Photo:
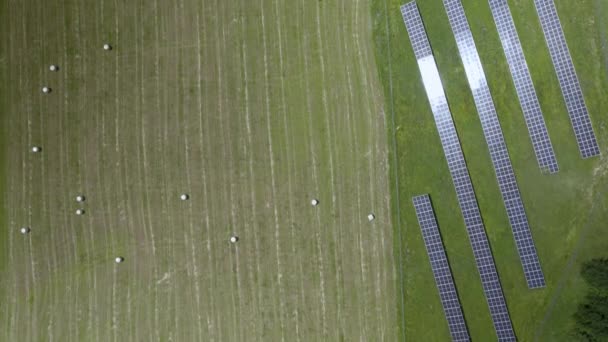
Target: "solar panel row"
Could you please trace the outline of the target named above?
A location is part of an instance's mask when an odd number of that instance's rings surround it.
[[[529,288],[538,288],[546,286],[544,277],[536,251],[521,197],[502,131],[480,59],[460,0],[444,0],[444,4],[453,33],[456,39],[459,51],[482,125],[483,132],[488,146],[493,166],[497,177],[498,183],[514,237],[525,277]]]
[[[536,8],[550,53],[551,57],[565,101],[581,155],[585,158],[596,156],[600,154],[599,148],[582,92],[561,25],[553,0],[534,0]]]
[[[537,160],[540,168],[554,174],[559,170],[553,147],[550,140],[539,102],[525,58],[523,51],[507,1],[508,0],[489,0],[490,6],[493,16],[512,76],[516,90],[528,129]]]
[[[412,199],[423,238],[433,273],[436,285],[439,292],[442,305],[448,324],[451,336],[453,341],[470,341],[469,335],[464,318],[451,271],[439,231],[437,223],[430,200],[429,194],[413,197]]]
[[[452,178],[457,194],[458,201],[464,218],[465,224],[482,284],[493,322],[495,330],[500,341],[515,341],[515,337],[498,276],[476,199],[462,150],[432,52],[424,26],[415,1],[401,6],[401,11],[420,70],[425,88],[431,107]]]

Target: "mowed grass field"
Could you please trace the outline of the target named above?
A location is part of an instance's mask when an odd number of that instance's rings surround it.
[[[483,63],[510,154],[547,282],[546,289],[532,291],[527,288],[480,124],[451,29],[441,0],[425,0],[418,3],[437,62],[474,185],[516,334],[521,341],[571,341],[572,315],[585,292],[585,286],[578,274],[580,263],[594,257],[605,257],[608,244],[606,225],[608,218],[608,77],[608,4],[603,0],[555,1],[600,145],[603,156],[586,160],[581,159],[532,0],[510,0],[509,4],[520,36],[560,166],[560,173],[545,176],[539,171],[506,61],[487,1],[462,0]],[[453,186],[414,55],[399,9],[403,0],[375,0],[372,9],[377,60],[386,95],[389,123],[394,113],[394,126],[389,126],[389,144],[393,166],[391,176],[397,179],[400,187],[394,192],[396,228],[402,232],[405,303],[406,341],[445,341],[450,337],[426,253],[411,201],[413,195],[430,192],[470,333],[475,341],[491,341],[496,339]]]
[[[189,0],[81,1],[4,0],[0,6],[0,111],[2,127],[0,254],[0,341],[249,341],[398,340],[402,336],[400,282],[391,220],[385,104],[374,58],[370,1]],[[32,227],[29,236],[18,233],[21,226]],[[74,200],[79,193],[87,197],[82,206]],[[241,238],[237,244],[228,243],[233,233]],[[42,153],[30,153],[31,146],[42,146]],[[59,72],[48,71],[49,64],[59,64]],[[49,95],[40,91],[45,84],[53,89]],[[312,197],[321,200],[317,208],[310,206]],[[113,51],[103,51],[103,43],[111,43]],[[179,201],[182,193],[190,194],[190,201]],[[118,255],[126,258],[121,265],[113,261]],[[377,216],[373,223],[366,219],[371,211]],[[74,215],[77,208],[87,211],[83,216]]]

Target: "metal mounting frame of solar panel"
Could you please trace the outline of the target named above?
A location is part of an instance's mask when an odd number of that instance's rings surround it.
[[[481,62],[460,0],[445,0],[443,1],[464,67],[481,123],[484,135],[489,149],[490,155],[517,248],[527,284],[530,289],[545,287],[545,280],[532,237],[527,218],[500,124]]]
[[[536,9],[550,54],[558,79],[567,108],[580,152],[583,158],[587,158],[600,155],[600,151],[592,125],[591,121],[581,88],[567,44],[554,2],[551,0],[534,0]]]
[[[559,171],[558,165],[552,144],[547,129],[538,98],[532,80],[521,44],[508,4],[507,0],[489,0],[490,7],[510,70],[534,150],[540,169],[552,173]]]
[[[401,6],[401,11],[420,70],[424,85],[441,141],[466,227],[475,260],[496,333],[500,341],[516,341],[502,289],[473,188],[462,150],[443,88],[428,38],[415,1],[405,5]]]
[[[433,273],[435,281],[449,328],[451,336],[453,341],[470,341],[470,338],[462,310],[449,264],[429,195],[425,194],[411,198],[413,203]]]

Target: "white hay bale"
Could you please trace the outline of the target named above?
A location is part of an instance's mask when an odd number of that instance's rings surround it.
[[[30,233],[31,229],[28,227],[23,227],[20,229],[20,233],[22,234],[26,234]]]
[[[106,43],[106,44],[103,45],[103,49],[107,51],[112,50],[112,46],[111,45]]]
[[[122,257],[116,257],[115,259],[115,263],[119,264],[123,262],[124,260],[124,258]]]
[[[85,211],[84,209],[77,209],[76,211],[76,215],[84,215]]]
[[[84,202],[86,199],[87,198],[83,195],[80,195],[76,196],[76,201],[80,203]]]
[[[190,196],[189,195],[184,193],[184,195],[183,193],[180,197],[180,199],[183,201],[189,200]]]
[[[51,88],[46,86],[42,87],[42,92],[46,94],[50,93],[51,92]]]
[[[33,153],[37,153],[41,151],[41,147],[37,146],[33,146],[31,149],[31,150]]]
[[[369,222],[371,222],[375,220],[375,214],[371,213],[367,216]]]
[[[60,68],[56,65],[53,64],[49,66],[49,70],[52,71],[58,71],[59,69]]]
[[[235,243],[239,241],[239,237],[235,235],[234,235],[230,237],[230,242],[234,244]]]
[[[320,200],[314,199],[311,200],[311,205],[314,207],[318,206],[320,202],[318,201]]]

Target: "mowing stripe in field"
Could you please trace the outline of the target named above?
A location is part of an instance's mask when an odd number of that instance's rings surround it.
[[[437,289],[438,289],[442,305],[453,341],[469,341],[470,338],[464,317],[447,257],[429,195],[414,196],[412,200],[416,213],[433,273]]]
[[[552,173],[558,172],[559,168],[554,151],[547,129],[540,105],[516,29],[508,4],[506,0],[490,0],[489,3],[510,70],[534,150],[540,169]]]
[[[415,2],[411,2],[401,7],[401,11],[418,64],[428,99],[430,103],[444,152],[456,191],[458,200],[465,223],[485,295],[497,335],[500,341],[515,341],[515,337],[502,289],[475,195],[462,150],[443,88],[429,41],[417,6]]]
[[[272,198],[278,198],[277,193],[275,166],[275,154],[273,150],[273,142],[271,128],[271,122],[270,93],[269,89],[270,85],[269,77],[268,56],[264,6],[263,0],[260,1],[261,15],[261,21],[264,56],[263,54],[265,81],[265,102],[266,106],[265,110],[267,119],[266,123],[268,144],[268,151],[271,180]],[[285,324],[284,320],[285,314],[285,305],[284,300],[285,294],[284,286],[282,282],[283,274],[281,263],[280,234],[280,222],[276,201],[273,201],[272,207],[273,211],[274,227],[274,238],[276,253],[276,268],[277,272],[276,276],[279,299],[279,319],[281,334],[281,340],[285,341]]]
[[[279,341],[397,339],[395,292],[397,281],[386,179],[385,123],[369,37],[368,0],[317,3],[303,0],[287,5],[278,0],[240,1],[193,0],[124,2],[107,0],[86,7],[72,1],[54,5],[35,0],[32,4],[11,1],[8,63],[11,98],[10,137],[16,148],[9,153],[9,189],[7,211],[12,225],[32,225],[32,234],[23,236],[11,229],[8,254],[10,264],[0,301],[3,340],[108,341],[134,340]],[[28,152],[32,143],[44,147],[41,155]],[[313,194],[323,203],[314,209],[308,203]],[[238,245],[227,242],[231,232],[240,235]],[[364,218],[371,210],[378,216],[372,224]],[[190,201],[179,201],[179,193],[190,192]],[[81,192],[88,198],[84,204],[73,200]],[[54,92],[42,95],[40,87],[48,84]],[[58,72],[48,72],[50,62],[61,66]],[[81,217],[73,213],[81,206],[87,213]],[[113,262],[117,255],[126,258],[120,265]],[[113,50],[103,50],[103,43],[111,43]]]
[[[474,99],[486,141],[489,149],[492,162],[515,241],[528,287],[532,289],[545,287],[545,280],[536,250],[514,172],[494,104],[482,65],[460,0],[443,0],[444,4],[452,30],[456,40],[460,55]]]
[[[550,54],[554,66],[575,134],[581,156],[585,158],[596,156],[600,154],[600,150],[596,138],[577,74],[568,47],[555,5],[553,0],[534,0],[536,9]]]

